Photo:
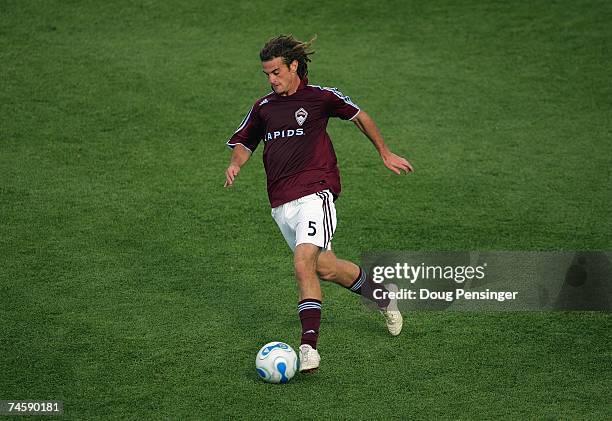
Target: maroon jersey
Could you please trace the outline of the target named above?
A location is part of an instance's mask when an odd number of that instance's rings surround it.
[[[301,197],[327,189],[331,190],[336,198],[340,193],[341,187],[335,152],[326,129],[329,117],[338,117],[345,120],[353,119],[359,112],[359,107],[335,88],[330,88],[308,85],[306,77],[300,84],[296,92],[288,96],[282,96],[273,92],[258,100],[251,109],[227,144],[231,148],[240,143],[253,153],[262,139],[264,142],[264,165],[267,177],[267,189],[271,206],[275,207]]]

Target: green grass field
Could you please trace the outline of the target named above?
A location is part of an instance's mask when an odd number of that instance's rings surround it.
[[[270,216],[260,149],[243,169],[233,190],[221,188],[230,153],[224,145],[256,99],[269,91],[257,54],[265,40],[282,32],[304,39],[318,34],[310,70],[310,83],[337,87],[375,118],[392,150],[410,159],[417,172],[399,177],[386,170],[367,139],[349,122],[329,122],[343,178],[343,193],[337,204],[339,223],[333,246],[339,256],[357,261],[363,251],[429,250],[612,250],[612,47],[612,3],[606,1],[314,2],[310,3],[163,1],[122,2],[1,0],[0,13],[0,399],[62,399],[67,419],[144,419],[305,418],[315,415],[331,419],[612,419],[612,319],[608,313],[480,313],[416,312],[406,315],[405,332],[398,338],[389,337],[378,315],[364,309],[358,298],[333,285],[324,285],[325,302],[319,347],[324,361],[319,372],[277,387],[260,382],[254,369],[255,354],[262,344],[277,339],[300,345],[291,254]]]

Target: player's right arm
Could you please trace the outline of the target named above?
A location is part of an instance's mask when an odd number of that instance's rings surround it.
[[[225,182],[224,187],[231,187],[233,184],[235,179],[238,175],[242,166],[248,161],[251,156],[251,152],[245,147],[241,144],[237,144],[233,149],[229,165],[225,172],[226,178]]]

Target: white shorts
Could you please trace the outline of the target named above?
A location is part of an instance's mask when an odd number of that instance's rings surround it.
[[[305,243],[313,244],[325,250],[331,250],[331,241],[337,224],[335,207],[332,194],[328,189],[324,191],[308,195],[276,207],[272,209],[272,216],[276,222],[290,248],[294,251],[297,245]]]

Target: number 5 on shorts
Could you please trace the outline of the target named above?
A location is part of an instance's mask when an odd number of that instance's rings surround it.
[[[315,228],[316,222],[314,221],[309,221],[309,226],[308,224],[309,229],[312,229],[312,232],[308,232],[308,236],[312,236],[316,235],[316,226]]]

